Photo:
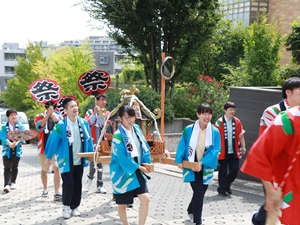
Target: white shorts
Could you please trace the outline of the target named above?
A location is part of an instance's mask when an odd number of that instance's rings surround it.
[[[45,165],[46,159],[46,155],[44,154],[38,154],[40,164],[43,171],[48,172]],[[51,162],[54,168],[55,165],[56,166],[57,166],[56,157],[55,155],[54,155],[51,160]]]

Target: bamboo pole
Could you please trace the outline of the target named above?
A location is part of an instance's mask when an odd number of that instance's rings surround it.
[[[161,133],[160,131],[161,135],[162,142],[164,142],[164,103],[165,99],[164,101],[165,95],[165,79],[161,74]],[[162,63],[165,58],[165,52],[162,52]]]

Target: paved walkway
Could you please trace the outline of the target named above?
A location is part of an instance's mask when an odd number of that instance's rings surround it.
[[[69,224],[88,224],[121,225],[117,212],[117,206],[112,200],[111,186],[108,169],[108,165],[104,165],[104,185],[108,192],[107,194],[101,194],[95,193],[96,187],[95,180],[91,190],[83,189],[83,195],[80,207],[81,217],[72,217],[66,220],[62,218],[62,202],[53,202],[53,174],[49,173],[48,179],[49,187],[49,197],[45,198],[41,197],[42,191],[42,186],[40,178],[40,168],[38,160],[36,146],[31,144],[24,146],[24,154],[20,162],[17,182],[18,188],[5,195],[0,190],[0,224],[18,225],[37,224]],[[151,173],[152,178],[149,183],[149,189],[151,197],[149,214],[146,225],[173,225],[177,224],[192,225],[188,220],[186,209],[191,198],[192,192],[190,185],[183,182],[178,168],[169,165],[155,164],[155,172]],[[251,212],[256,211],[263,201],[262,192],[262,188],[260,183],[241,180],[237,179],[232,188],[234,193],[229,197],[222,197],[217,195],[216,179],[213,185],[209,186],[204,200],[203,219],[203,224],[208,225],[222,224],[233,225],[250,225]],[[138,225],[138,214],[139,200],[136,198],[133,208],[127,210],[129,221],[133,225]],[[1,186],[3,184],[3,171],[0,175]],[[83,182],[85,183],[87,170],[85,170]],[[2,167],[2,156],[0,162]]]

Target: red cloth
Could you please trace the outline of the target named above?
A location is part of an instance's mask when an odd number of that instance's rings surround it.
[[[292,164],[292,160],[295,158],[297,150],[299,152],[300,142],[300,108],[294,108],[289,111],[282,112],[266,130],[256,141],[252,146],[245,161],[241,167],[241,171],[254,177],[280,185],[284,180],[286,184],[282,187],[283,197],[288,196],[293,196],[287,204],[288,208],[281,208],[282,216],[280,219],[282,224],[296,225],[300,225],[300,179],[298,178],[300,174],[300,159],[298,159]],[[284,179],[290,164],[293,165],[288,177]]]
[[[44,141],[45,137],[44,135],[44,131],[40,132],[39,131],[38,139],[38,143],[37,147],[39,155],[40,154],[44,154]],[[36,116],[34,122],[35,126],[36,126],[38,122],[44,119],[44,115],[43,114],[39,114],[37,115]]]
[[[220,160],[224,160],[225,158],[225,141],[224,126],[223,117],[220,117],[216,122],[214,125],[219,131],[220,132],[221,142],[221,150],[218,159]],[[236,145],[235,146],[236,155],[239,159],[241,155],[238,151],[239,151],[239,142],[241,135],[242,135],[246,132],[243,129],[241,122],[237,117],[233,117],[235,121],[235,143],[232,143]]]

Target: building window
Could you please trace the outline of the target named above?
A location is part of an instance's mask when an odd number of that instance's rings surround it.
[[[5,66],[5,74],[14,74],[14,67]]]
[[[7,61],[17,61],[17,57],[26,58],[26,54],[22,53],[5,53],[4,56],[4,60]]]
[[[99,59],[99,64],[108,64],[108,56],[100,56]]]

